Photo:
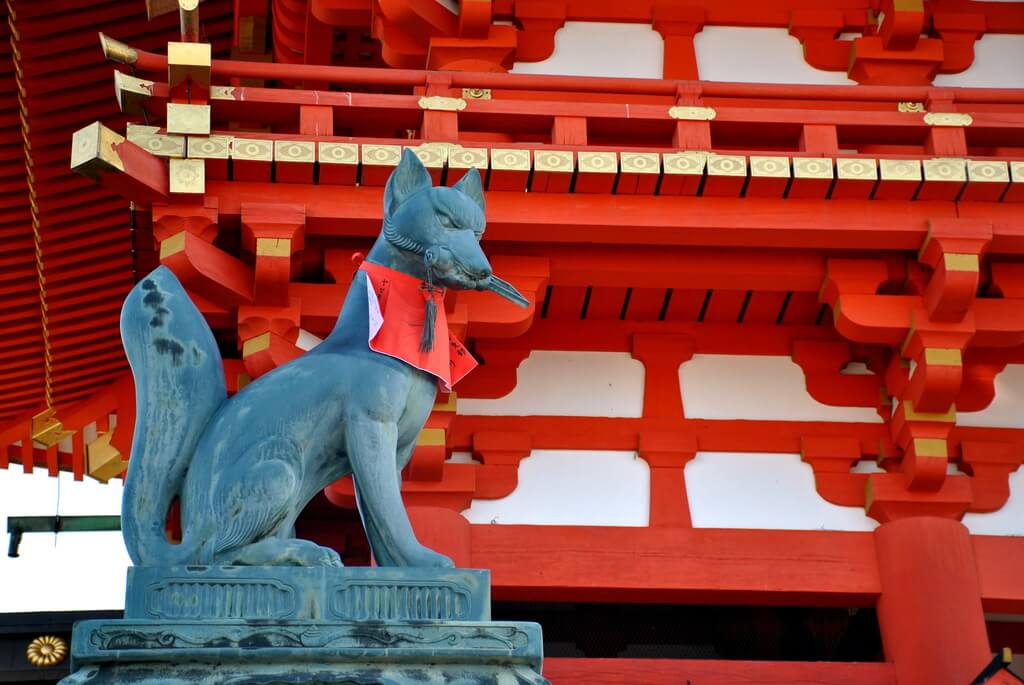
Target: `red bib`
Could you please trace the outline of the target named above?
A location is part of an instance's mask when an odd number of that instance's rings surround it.
[[[478,363],[460,341],[449,333],[443,299],[444,289],[432,288],[425,282],[401,272],[363,260],[360,269],[366,273],[368,282],[369,334],[369,346],[372,350],[401,360],[438,378],[439,384],[445,392],[450,392],[453,385],[476,367]],[[434,300],[436,307],[433,349],[428,353],[420,350],[425,314],[425,303],[428,297]]]

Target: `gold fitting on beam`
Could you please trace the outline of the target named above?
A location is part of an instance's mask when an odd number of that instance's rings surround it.
[[[112,170],[124,171],[125,167],[114,146],[125,142],[125,138],[98,122],[94,122],[74,133],[72,142],[71,169],[77,173],[98,180],[101,173]]]
[[[736,176],[745,177],[747,174],[747,167],[746,158],[742,155],[721,155],[712,153],[707,156],[707,168],[709,176]]]
[[[154,85],[153,81],[136,78],[120,71],[114,70],[115,94],[120,109],[123,113],[132,115],[144,113],[143,104],[147,98],[151,97]]]
[[[192,158],[213,159],[228,159],[230,155],[230,148],[233,137],[225,135],[212,135],[208,136],[191,136],[187,138],[187,149],[188,157]]]
[[[833,175],[832,159],[828,158],[813,157],[811,158],[793,158],[793,174],[794,178],[812,179],[831,179]]]
[[[562,173],[572,173],[574,166],[573,153],[569,151],[551,150],[538,150],[534,152],[534,167],[535,171]]]
[[[131,65],[135,64],[138,60],[138,54],[136,50],[130,46],[122,42],[112,38],[100,32],[99,37],[104,56],[107,60],[122,64]]]
[[[234,95],[235,87],[233,86],[222,86],[212,85],[210,88],[210,92],[209,96],[210,100],[225,100],[232,101],[236,99]]]
[[[206,135],[210,134],[211,108],[207,105],[167,103],[166,129],[169,134],[196,135]]]
[[[658,153],[636,152],[622,152],[620,155],[621,170],[625,173],[648,174],[660,174],[661,170],[661,161]]]
[[[33,441],[41,444],[48,448],[59,443],[66,438],[74,434],[74,431],[67,431],[63,429],[63,424],[56,416],[56,409],[49,408],[34,416],[31,421],[31,437]]]
[[[904,417],[908,421],[939,422],[942,423],[954,423],[956,419],[956,410],[955,405],[951,405],[949,409],[944,413],[930,412],[919,412],[915,411],[912,400],[903,400]]]
[[[412,151],[426,168],[434,168],[438,169],[443,168],[447,160],[448,150],[451,144],[439,143],[424,143],[419,146],[406,146],[404,149]]]
[[[186,231],[181,231],[161,241],[160,246],[160,259],[162,260],[184,250],[186,242]]]
[[[363,165],[380,166],[398,166],[401,156],[401,146],[395,145],[371,145],[363,144],[361,151],[361,161]]]
[[[915,455],[919,457],[934,458],[940,458],[944,459],[948,458],[947,443],[946,439],[936,438],[915,438],[912,445]]]
[[[352,143],[318,142],[318,161],[322,164],[341,164],[354,165],[358,163],[359,159],[359,151],[358,144]]]
[[[944,261],[944,265],[947,271],[962,272],[979,272],[979,258],[977,254],[954,253],[946,253],[943,255]]]
[[[232,158],[236,160],[255,161],[262,161],[269,162],[273,160],[273,145],[272,141],[259,139],[234,137],[231,142],[230,153]]]
[[[924,103],[918,102],[899,102],[897,105],[897,111],[905,113],[911,112],[914,113],[922,113],[926,112]]]
[[[531,167],[531,160],[529,150],[513,149],[502,149],[492,148],[490,156],[491,162],[491,168],[495,170],[506,170],[529,171]]]
[[[935,181],[966,182],[967,178],[966,160],[961,158],[935,158],[923,160],[923,172],[925,181]]]
[[[582,151],[577,153],[579,171],[587,173],[608,173],[613,174],[618,172],[618,161],[616,152],[586,152]]]
[[[247,357],[270,348],[270,333],[267,332],[243,342],[242,353],[243,358]]]
[[[880,175],[881,179],[887,181],[891,180],[904,181],[921,181],[922,177],[920,160],[898,159],[879,159]]]
[[[964,127],[969,126],[973,123],[973,119],[969,114],[961,113],[949,113],[929,112],[924,115],[924,122],[930,126],[943,127]]]
[[[161,134],[158,127],[141,125],[129,123],[127,127],[127,139],[134,144],[142,148],[154,156],[167,157],[184,157],[186,150],[186,141],[184,137]]]
[[[188,159],[170,158],[169,163],[169,191],[172,193],[205,194],[205,164],[203,159]]]
[[[789,158],[780,156],[750,156],[750,176],[755,177],[782,178],[787,178],[791,175]]]
[[[942,366],[962,366],[962,357],[961,350],[954,348],[925,348],[924,353],[925,363],[929,365]]]
[[[665,174],[674,175],[688,175],[701,176],[704,172],[708,157],[708,153],[701,151],[683,151],[672,153],[663,153],[662,158]]]
[[[298,141],[278,140],[274,142],[274,156],[275,160],[284,162],[305,163],[312,164],[315,160],[316,150],[313,141]]]
[[[34,666],[42,668],[52,667],[63,662],[68,654],[68,644],[64,639],[51,635],[45,635],[33,639],[26,648],[26,659]]]
[[[469,148],[460,147],[450,149],[448,155],[448,162],[449,168],[462,169],[476,168],[479,170],[486,170],[488,167],[488,156],[486,148]]]
[[[104,432],[86,446],[87,467],[89,475],[99,481],[105,483],[121,474],[127,466],[127,461],[123,459],[121,454],[111,443],[112,432]]]
[[[710,121],[715,119],[717,113],[715,109],[711,107],[693,106],[674,106],[669,108],[668,113],[671,118],[677,120],[704,121]]]
[[[194,83],[203,87],[209,87],[210,83],[212,62],[212,52],[210,43],[185,42],[169,42],[167,47],[168,85],[173,88],[190,79]]]
[[[443,447],[446,443],[446,433],[444,429],[436,428],[423,428],[417,438],[416,446]]]
[[[467,105],[466,101],[461,98],[455,98],[440,96],[426,96],[419,98],[418,103],[421,109],[432,111],[460,111],[465,109]]]
[[[877,160],[868,158],[840,158],[836,160],[836,177],[842,180],[876,180],[878,177]]]
[[[462,88],[462,99],[473,99],[488,100],[492,99],[492,94],[491,89],[483,88]]]
[[[970,183],[1008,183],[1010,180],[1009,168],[1006,161],[983,161],[967,160],[967,177]]]
[[[291,257],[291,243],[290,239],[267,238],[256,238],[256,255],[270,257]]]

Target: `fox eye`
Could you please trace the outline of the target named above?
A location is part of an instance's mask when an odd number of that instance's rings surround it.
[[[438,215],[438,221],[440,225],[446,228],[452,229],[456,228],[455,224],[449,216],[442,214]]]

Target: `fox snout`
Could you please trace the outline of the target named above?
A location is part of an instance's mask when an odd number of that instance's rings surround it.
[[[424,259],[429,269],[442,280],[455,287],[468,288],[475,287],[476,282],[484,281],[490,278],[493,272],[491,266],[476,241],[465,241],[471,249],[456,251],[446,245],[435,245],[426,249]]]

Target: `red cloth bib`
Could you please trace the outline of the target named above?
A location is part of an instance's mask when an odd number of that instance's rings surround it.
[[[372,350],[401,360],[416,368],[436,376],[442,389],[449,393],[453,385],[479,365],[462,343],[449,332],[443,300],[444,290],[436,287],[430,288],[427,283],[407,274],[364,260],[359,268],[367,274],[368,283],[369,331],[369,345]],[[420,350],[425,314],[425,302],[428,297],[434,300],[436,309],[433,349],[428,353]]]

